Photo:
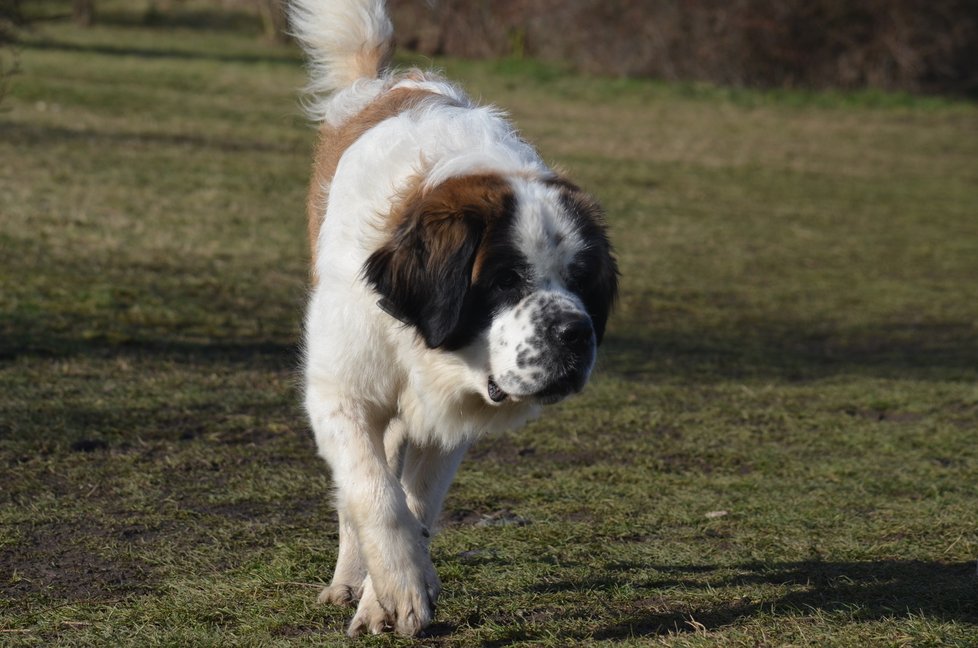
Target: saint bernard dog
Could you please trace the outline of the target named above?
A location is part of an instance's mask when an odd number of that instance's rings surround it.
[[[320,602],[356,606],[348,635],[388,631],[414,636],[431,623],[441,586],[429,553],[430,541],[447,489],[468,446],[481,436],[522,424],[542,407],[581,390],[590,377],[617,289],[617,271],[601,209],[589,194],[549,167],[496,108],[477,105],[458,88],[434,72],[391,70],[392,26],[382,0],[293,0],[289,10],[293,32],[307,53],[311,79],[306,109],[320,127],[307,206],[313,281],[304,335],[305,404],[320,454],[327,460],[335,483],[339,525],[338,557],[331,583],[320,595]]]

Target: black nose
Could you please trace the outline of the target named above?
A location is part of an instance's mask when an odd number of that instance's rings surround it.
[[[556,343],[575,352],[582,353],[590,347],[594,334],[590,318],[579,316],[574,316],[551,325],[549,332],[552,340]]]

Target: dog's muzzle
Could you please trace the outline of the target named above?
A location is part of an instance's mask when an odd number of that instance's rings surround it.
[[[545,378],[544,386],[536,390],[531,396],[535,400],[544,404],[554,403],[582,389],[588,380],[594,360],[596,345],[595,333],[590,318],[582,313],[565,314],[546,328],[542,368]]]

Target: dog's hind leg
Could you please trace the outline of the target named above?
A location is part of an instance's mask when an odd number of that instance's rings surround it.
[[[408,507],[422,525],[426,550],[429,546],[431,538],[434,534],[445,496],[468,446],[463,445],[449,451],[436,444],[422,446],[409,441],[404,452],[401,482],[406,494]]]
[[[321,591],[318,598],[318,602],[344,606],[355,606],[362,596],[365,578],[367,571],[361,555],[358,539],[354,528],[344,511],[339,510],[339,549],[336,565],[330,585]]]
[[[405,452],[407,445],[406,427],[402,419],[398,418],[394,418],[390,422],[384,435],[384,446],[385,454],[389,467],[393,474],[399,478],[403,471]]]

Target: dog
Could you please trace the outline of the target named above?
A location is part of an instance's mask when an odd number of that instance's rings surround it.
[[[289,10],[292,30],[310,60],[306,110],[320,128],[307,204],[312,285],[304,327],[305,406],[319,452],[332,470],[339,521],[339,551],[332,582],[319,596],[320,602],[356,606],[348,635],[389,631],[413,637],[430,624],[441,587],[428,549],[447,489],[469,444],[482,436],[519,426],[548,405],[581,390],[589,379],[617,292],[618,271],[602,211],[595,199],[545,163],[497,108],[476,105],[456,86],[432,71],[391,69],[393,30],[383,0],[293,0]]]

